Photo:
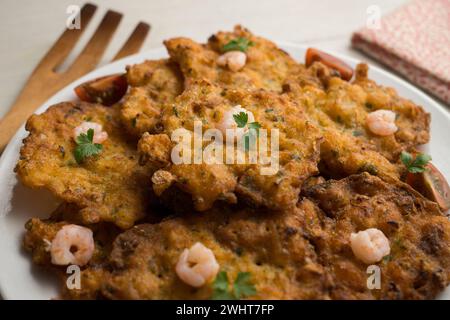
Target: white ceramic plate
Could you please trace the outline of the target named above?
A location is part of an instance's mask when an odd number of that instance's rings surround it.
[[[22,140],[27,134],[23,126],[13,138],[0,159],[0,292],[4,299],[49,299],[58,296],[58,287],[55,277],[33,266],[29,255],[24,252],[21,246],[25,222],[31,217],[47,217],[57,205],[58,201],[46,191],[40,190],[31,190],[18,183],[13,170],[18,158]],[[431,141],[427,147],[427,151],[432,155],[434,164],[441,170],[445,177],[450,178],[450,150],[449,146],[450,132],[450,114],[419,90],[402,80],[378,68],[370,67],[370,78],[383,85],[396,88],[401,96],[409,98],[426,109],[431,115]],[[148,59],[159,59],[167,56],[165,49],[163,48],[131,56],[107,65],[92,72],[71,84],[56,94],[37,110],[38,114],[46,110],[49,106],[59,102],[77,99],[72,90],[75,86],[83,82],[100,76],[124,71],[126,65],[138,63]],[[295,44],[279,43],[283,48],[299,61],[303,61],[306,48]],[[353,66],[359,61],[330,52]],[[439,298],[450,299],[450,286]]]

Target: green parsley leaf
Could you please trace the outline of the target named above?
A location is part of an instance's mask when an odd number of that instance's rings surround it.
[[[258,137],[259,133],[258,129],[250,128],[250,130],[243,135],[244,141],[244,147],[246,151],[248,151],[250,150],[250,146],[251,138],[254,142],[255,140],[255,144],[251,144],[253,145],[251,146],[256,145],[256,138]]]
[[[223,46],[222,51],[224,52],[237,50],[238,51],[245,52],[247,51],[249,47],[254,45],[254,43],[248,39],[246,38],[241,37],[232,40]]]
[[[229,285],[227,273],[224,271],[222,271],[218,273],[218,274],[212,285],[213,291],[212,299],[215,300],[231,300],[234,298],[230,292],[229,291]]]
[[[178,111],[176,107],[177,106],[173,106],[172,110],[173,110],[174,115],[177,117],[179,117]]]
[[[248,132],[244,134],[244,146],[246,151],[249,151],[250,147],[250,139],[255,140],[259,135],[259,130],[261,127],[261,125],[257,122],[253,122],[248,124],[249,131]]]
[[[402,152],[400,156],[401,160],[402,161],[404,165],[408,167],[411,164],[412,160],[412,155],[410,153],[403,151]]]
[[[259,130],[262,126],[257,122],[253,122],[248,124],[249,131],[248,132],[244,134],[243,139],[244,137],[244,146],[246,151],[248,151],[250,147],[250,138],[255,138],[260,135],[259,134]],[[247,125],[248,119],[248,114],[244,112],[240,112],[239,114],[234,114],[233,117],[238,127],[239,128],[243,128]]]
[[[423,166],[427,165],[430,160],[431,162],[431,156],[426,154],[422,154],[422,153],[418,155],[417,156],[413,163],[414,166]]]
[[[256,294],[256,289],[254,285],[250,281],[251,276],[249,272],[239,272],[235,281],[232,287],[232,293],[230,290],[230,286],[228,277],[226,271],[222,271],[218,273],[212,285],[213,290],[212,299],[215,300],[234,300],[244,298]]]
[[[403,163],[406,167],[409,172],[414,174],[423,172],[427,169],[425,167],[431,159],[431,156],[426,154],[421,153],[416,156],[414,160],[412,156],[409,152],[402,151],[400,158]]]
[[[74,151],[74,157],[78,164],[81,164],[85,159],[85,158],[93,156],[99,154],[102,150],[103,146],[100,144],[93,143],[94,131],[93,129],[89,129],[86,134],[82,133],[75,139],[77,146]]]
[[[226,272],[224,271],[222,271],[218,273],[215,280],[214,281],[213,285],[213,289],[223,291],[227,291],[228,289],[228,277]]]
[[[421,173],[425,171],[425,168],[421,167],[410,166],[408,169],[409,172],[414,174],[419,173]]]
[[[249,129],[254,129],[258,132],[261,127],[261,125],[257,122],[253,122],[248,124]]]
[[[250,133],[248,132],[246,133],[245,133],[243,137],[244,139],[244,147],[246,151],[249,151],[250,147]]]
[[[251,276],[249,272],[239,272],[234,284],[233,287],[235,297],[238,299],[256,294],[256,290],[255,286],[251,283],[251,279],[250,281]]]
[[[233,117],[239,129],[245,127],[248,121],[248,114],[244,112],[240,112],[239,114],[233,114]]]

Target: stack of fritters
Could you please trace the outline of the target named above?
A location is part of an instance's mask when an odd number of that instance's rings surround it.
[[[257,293],[249,298],[268,299],[419,299],[432,298],[450,283],[450,223],[435,203],[424,198],[400,180],[403,170],[398,158],[402,150],[411,151],[429,140],[429,115],[419,106],[398,96],[393,89],[382,87],[368,79],[367,65],[358,65],[354,82],[345,82],[320,62],[308,68],[294,60],[270,41],[253,35],[241,26],[231,32],[220,32],[210,37],[206,45],[184,38],[171,39],[165,42],[170,59],[150,61],[126,68],[130,88],[122,102],[110,108],[87,103],[63,103],[52,107],[42,115],[32,116],[26,125],[30,135],[24,142],[16,172],[26,186],[48,188],[65,202],[48,220],[30,219],[23,245],[31,252],[35,263],[57,270],[64,279],[65,273],[61,267],[52,266],[48,246],[62,225],[73,223],[89,227],[94,231],[95,251],[93,258],[82,270],[82,288],[77,290],[62,289],[64,298],[157,299],[209,299],[213,293],[211,283],[196,289],[182,282],[175,273],[175,266],[182,251],[199,241],[213,251],[221,268],[233,280],[239,272],[250,272]],[[170,156],[173,146],[170,135],[180,127],[192,132],[195,120],[201,122],[203,131],[217,127],[225,111],[237,105],[251,111],[262,128],[280,130],[280,169],[276,175],[260,175],[261,164],[173,164]],[[355,258],[350,246],[350,233],[376,227],[385,234],[391,243],[391,254],[378,263],[382,273],[381,290],[367,289],[367,265]],[[72,130],[83,121],[94,121],[103,125],[109,136],[99,155],[79,164],[74,160]],[[234,72],[219,66],[216,62],[225,43],[238,38],[246,38],[254,44],[247,49],[247,63],[241,71]],[[397,115],[398,132],[388,137],[374,136],[365,126],[367,113],[379,109],[393,110]],[[160,186],[161,177],[169,178]],[[160,222],[161,209],[165,218]]]

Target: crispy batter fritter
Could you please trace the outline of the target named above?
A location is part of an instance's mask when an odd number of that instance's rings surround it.
[[[432,299],[450,283],[450,221],[440,211],[436,204],[424,198],[407,185],[400,182],[389,184],[367,173],[359,174],[337,181],[328,181],[303,191],[306,197],[301,206],[305,211],[315,210],[324,224],[322,229],[308,226],[305,232],[310,234],[310,239],[315,248],[320,261],[333,276],[333,284],[330,296],[334,299]],[[367,266],[355,258],[349,245],[350,234],[369,228],[376,228],[382,231],[389,239],[391,251],[378,265],[381,272],[381,290],[368,290],[366,284],[367,276]]]
[[[302,108],[292,101],[275,93],[261,90],[252,91],[233,89],[225,89],[203,81],[194,83],[177,98],[173,108],[165,110],[162,117],[162,123],[165,135],[144,135],[139,144],[140,150],[144,157],[150,159],[153,165],[160,163],[164,170],[170,172],[176,185],[183,191],[191,195],[196,209],[202,211],[211,208],[216,199],[234,203],[237,196],[256,205],[260,205],[272,208],[282,208],[293,207],[297,201],[301,185],[306,178],[317,173],[317,167],[321,137],[318,130],[306,117]],[[271,130],[275,128],[279,130],[279,170],[270,175],[262,175],[260,169],[269,165],[255,164],[235,164],[226,164],[225,155],[221,164],[194,163],[190,164],[172,164],[168,162],[172,148],[172,143],[169,138],[176,129],[183,128],[189,130],[193,134],[195,121],[200,122],[204,133],[207,129],[216,128],[226,112],[235,105],[240,105],[247,110],[252,112],[262,129],[268,128],[269,143]]]
[[[233,212],[222,210],[200,216],[196,214],[168,220],[156,225],[138,225],[117,237],[111,256],[111,274],[102,287],[102,292],[107,298],[116,299],[207,299],[211,297],[212,291],[210,284],[196,290],[182,282],[175,273],[175,266],[182,251],[198,241],[213,250],[222,270],[226,271],[230,279],[234,279],[239,272],[250,272],[252,281],[256,287],[258,293],[250,298],[263,298],[282,299],[290,298],[309,299],[327,298],[327,276],[323,267],[317,264],[313,246],[301,236],[305,221],[302,214],[298,211],[281,214],[256,213],[247,211]]]
[[[394,89],[381,87],[367,78],[368,68],[366,64],[358,64],[356,71],[356,80],[352,83],[345,81],[336,76],[325,66],[320,63],[314,63],[307,71],[292,75],[286,82],[283,88],[285,93],[295,100],[303,100],[308,107],[307,113],[311,120],[323,130],[324,142],[321,147],[321,158],[324,164],[333,176],[340,177],[364,171],[384,177],[398,178],[399,169],[394,166],[403,150],[413,151],[418,145],[428,142],[429,138],[429,126],[430,116],[420,107],[408,100],[399,97]],[[366,125],[366,118],[369,113],[379,109],[392,110],[397,114],[396,124],[399,130],[393,135],[383,137],[372,134]]]
[[[157,299],[209,299],[212,293],[211,283],[196,289],[182,282],[175,273],[175,266],[182,251],[197,242],[201,242],[213,251],[221,268],[233,280],[239,272],[250,272],[252,282],[256,286],[257,294],[248,298],[263,299],[431,299],[450,283],[450,222],[439,210],[437,205],[427,200],[404,183],[389,184],[366,172],[337,181],[331,180],[321,183],[319,179],[303,192],[303,197],[295,209],[282,212],[255,211],[230,207],[216,208],[201,215],[191,213],[168,219],[160,223],[138,225],[120,234],[111,246],[99,245],[100,233],[93,231],[96,242],[96,254],[82,273],[82,290],[64,290],[64,298]],[[378,228],[388,237],[392,253],[377,264],[381,273],[381,289],[371,290],[367,288],[367,265],[355,258],[350,246],[350,234],[369,228]],[[43,239],[51,240],[64,222],[32,220],[27,225],[28,231],[25,240],[25,247],[32,250],[35,261],[41,264],[50,260]],[[106,252],[109,258],[97,253]]]
[[[74,205],[63,203],[54,211],[48,219],[44,220],[33,218],[28,221],[25,226],[27,231],[23,242],[24,248],[32,254],[33,262],[39,265],[47,267],[52,266],[49,252],[50,244],[56,234],[64,225],[71,224],[79,224],[78,210]],[[120,233],[120,229],[111,224],[102,223],[89,225],[89,227],[94,232],[95,244],[95,250],[93,256],[89,262],[89,266],[99,266],[104,263],[110,252],[112,243],[116,236]]]
[[[20,158],[16,170],[21,181],[26,185],[33,188],[42,187],[46,188],[65,201],[76,205],[80,208],[81,220],[87,224],[102,221],[112,222],[122,228],[129,228],[139,219],[145,216],[150,193],[148,186],[151,175],[151,168],[139,166],[135,144],[127,142],[127,137],[120,123],[118,107],[110,108],[94,104],[65,102],[52,106],[44,113],[40,115],[33,115],[28,121],[26,127],[30,134],[24,141]],[[73,136],[74,128],[84,121],[92,121],[102,124],[109,137],[103,144],[103,150],[98,156],[87,158],[83,164],[77,164],[73,155],[73,151],[76,145]]]
[[[232,280],[240,272],[249,272],[257,290],[256,299],[430,299],[446,287],[450,280],[450,222],[440,212],[435,204],[425,199],[405,184],[388,184],[376,177],[363,173],[338,181],[330,181],[315,185],[304,192],[306,196],[293,211],[285,212],[254,212],[247,210],[216,209],[202,216],[195,214],[171,219],[155,225],[139,225],[121,234],[115,241],[110,260],[111,273],[107,275],[101,287],[102,295],[114,299],[208,299],[213,292],[210,284],[196,290],[183,283],[175,274],[175,266],[182,251],[198,241],[213,250],[222,270],[226,271]],[[369,228],[379,228],[390,240],[391,254],[378,263],[381,273],[381,290],[370,290],[367,286],[367,265],[356,259],[349,244],[350,234]]]
[[[360,102],[364,104],[365,112],[370,112],[380,109],[385,109],[390,110],[396,113],[396,123],[398,130],[392,138],[380,137],[370,133],[364,126],[362,120],[358,123],[365,137],[369,139],[371,144],[375,145],[376,149],[391,161],[396,161],[403,150],[411,151],[419,145],[427,143],[430,137],[429,133],[430,127],[430,114],[426,112],[422,107],[417,105],[411,101],[399,96],[394,88],[380,86],[368,78],[368,64],[359,64],[356,68],[356,77],[352,84],[351,88],[361,87],[366,95],[364,100]],[[339,82],[330,86],[339,92],[341,85]]]
[[[55,271],[61,277],[63,298],[75,299],[210,299],[213,291],[211,282],[197,289],[187,285],[176,274],[175,267],[182,251],[199,241],[213,251],[222,271],[233,281],[240,272],[249,272],[257,293],[249,299],[432,299],[450,283],[450,222],[433,202],[429,201],[399,180],[403,169],[398,158],[402,150],[413,152],[417,146],[429,140],[429,115],[419,106],[398,96],[394,89],[383,87],[368,79],[368,67],[364,64],[357,65],[354,82],[344,81],[332,70],[317,61],[307,68],[268,40],[253,35],[245,28],[238,26],[231,32],[217,32],[204,45],[185,38],[176,38],[164,42],[171,58],[141,63],[127,68],[127,77],[130,89],[120,104],[111,108],[85,103],[63,103],[50,107],[44,114],[31,116],[25,128],[31,133],[25,140],[16,170],[21,181],[28,187],[46,187],[65,202],[46,221],[35,218],[28,220],[23,244],[35,263]],[[272,129],[279,129],[279,171],[273,175],[261,175],[261,168],[269,165],[227,163],[227,155],[222,155],[223,164],[174,164],[171,154],[176,143],[170,138],[181,127],[193,134],[187,143],[193,156],[197,137],[193,135],[195,121],[200,122],[203,134],[207,129],[218,128],[226,112],[238,105],[251,112],[262,129],[268,129],[269,142]],[[81,272],[81,290],[67,289],[65,267],[52,265],[49,247],[58,230],[66,224],[85,225],[94,232],[95,254]],[[368,290],[368,266],[356,258],[350,246],[350,234],[376,227],[389,239],[391,253],[377,264],[381,273],[381,289]],[[78,165],[74,158],[73,129],[85,120],[100,123],[108,134],[101,153]],[[242,37],[254,43],[246,50],[247,62],[242,70],[235,72],[216,64],[225,44]],[[366,115],[378,109],[394,110],[399,130],[392,136],[382,137],[372,134],[366,126]],[[163,205],[179,214],[159,222],[154,194]],[[210,143],[203,141],[199,148],[204,151]],[[153,224],[135,224],[145,218]],[[331,177],[342,180],[325,180]]]
[[[207,44],[203,45],[187,38],[176,38],[165,41],[164,43],[172,60],[179,65],[185,79],[186,86],[188,86],[194,81],[205,80],[215,84],[219,84],[226,88],[241,88],[257,89],[261,88],[280,92],[284,81],[297,63],[285,52],[270,41],[254,35],[246,29],[240,26],[236,26],[233,32],[220,32],[210,37]],[[217,59],[222,53],[223,46],[232,40],[235,40],[241,37],[253,42],[246,52],[247,58],[246,67],[236,73],[217,65]]]
[[[165,106],[169,106],[174,100],[183,90],[183,79],[178,66],[174,63],[166,59],[149,61],[127,67],[127,79],[130,86],[129,92],[125,96],[122,103],[121,116],[123,122],[129,133],[138,138],[145,132],[149,132],[156,133],[160,128],[160,115]]]
[[[67,298],[70,294],[70,299],[96,299],[103,298],[100,291],[105,278],[108,273],[107,265],[113,242],[117,235],[120,234],[120,229],[113,225],[108,223],[103,223],[88,225],[93,232],[95,247],[93,255],[87,266],[83,267],[81,271],[81,280],[82,285],[80,289],[69,289],[66,284],[68,275],[65,266],[58,266],[51,264],[50,248],[51,242],[59,230],[65,225],[74,223],[79,225],[79,219],[78,208],[71,204],[63,203],[52,213],[49,219],[43,220],[36,218],[31,219],[25,224],[26,231],[23,242],[23,247],[31,254],[33,262],[38,265],[51,270],[57,274],[61,281],[61,288],[62,296]]]

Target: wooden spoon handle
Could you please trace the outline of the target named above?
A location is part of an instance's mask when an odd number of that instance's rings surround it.
[[[8,112],[0,121],[0,155],[15,133],[20,127],[33,113],[40,105],[46,101],[50,93],[40,92],[40,94],[36,95],[36,89],[27,85],[20,94]]]

